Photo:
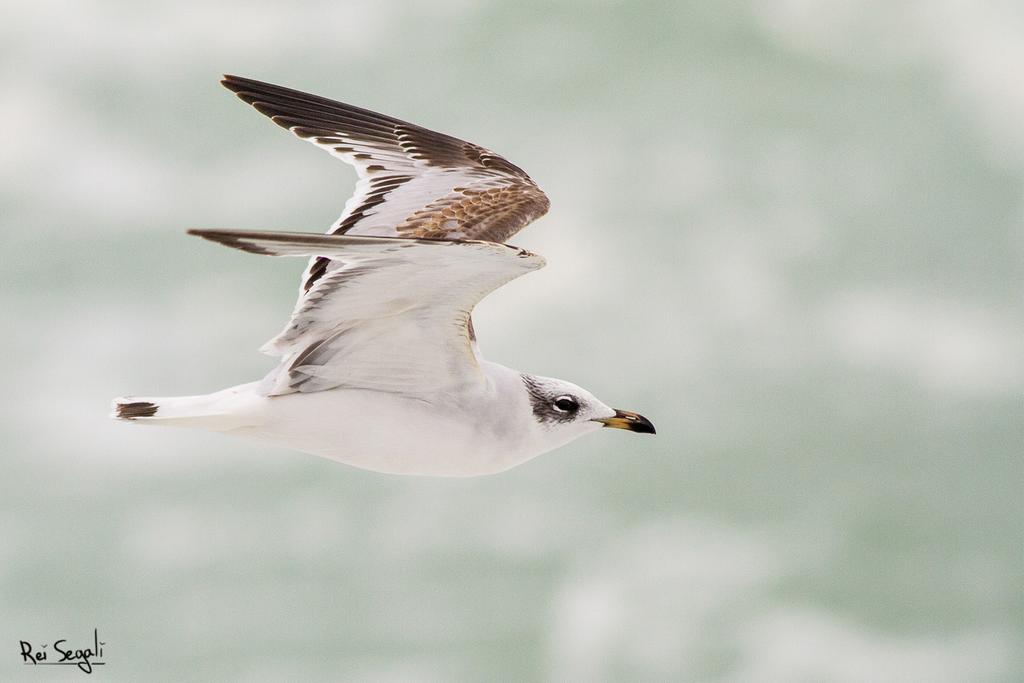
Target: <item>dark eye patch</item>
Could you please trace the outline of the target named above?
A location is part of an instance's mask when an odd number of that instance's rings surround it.
[[[562,395],[555,397],[553,401],[550,393],[545,392],[543,386],[531,376],[523,374],[521,377],[527,390],[533,414],[536,420],[541,423],[567,423],[575,421],[580,406],[578,400],[569,395]],[[569,402],[558,405],[563,399]]]

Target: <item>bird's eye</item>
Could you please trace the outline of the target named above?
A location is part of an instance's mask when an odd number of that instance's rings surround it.
[[[553,405],[557,411],[568,413],[573,412],[579,409],[579,405],[576,399],[571,396],[566,395],[558,397],[554,400]]]

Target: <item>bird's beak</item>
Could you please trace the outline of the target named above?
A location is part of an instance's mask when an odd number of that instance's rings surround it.
[[[614,416],[605,418],[599,418],[592,421],[601,422],[606,427],[629,430],[634,432],[656,434],[655,426],[646,418],[634,412],[616,409]]]

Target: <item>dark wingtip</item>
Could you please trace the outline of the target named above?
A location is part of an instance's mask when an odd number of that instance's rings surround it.
[[[131,420],[144,417],[152,417],[157,413],[158,407],[156,404],[144,401],[134,402],[125,402],[117,401],[115,404],[115,417],[119,419]]]
[[[223,74],[220,80],[220,84],[231,91],[236,92],[244,87],[245,84],[249,79],[230,74]]]
[[[251,105],[256,101],[256,96],[253,91],[254,89],[259,90],[264,86],[275,87],[255,80],[229,74],[224,74],[220,81],[221,85],[231,91],[243,101]]]
[[[260,255],[273,255],[273,252],[247,241],[246,237],[252,238],[252,235],[241,231],[198,229],[193,228],[186,230],[187,234],[195,236],[229,247],[250,253]]]
[[[232,91],[247,103],[252,104],[260,96],[286,96],[316,97],[300,91],[274,84],[250,78],[225,73],[220,80],[222,86]]]

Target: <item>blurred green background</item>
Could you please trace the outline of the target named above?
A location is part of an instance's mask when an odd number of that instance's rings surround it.
[[[1024,161],[1024,7],[1014,2],[881,2],[874,0],[683,2],[182,2],[7,1],[0,26],[0,178],[4,383],[0,408],[0,679],[33,681],[74,679],[79,672],[21,665],[17,641],[89,643],[93,626],[107,643],[104,680],[613,681],[1018,681],[1024,679],[1022,586],[1024,323],[1021,307]],[[191,226],[323,231],[336,218],[355,181],[351,169],[272,125],[217,84],[221,72],[238,73],[349,101],[485,144],[527,169],[552,199],[552,212],[512,241],[546,256],[550,266],[499,291],[478,308],[477,327],[486,356],[509,366],[577,381],[611,404],[639,410],[659,425],[656,439],[601,432],[500,476],[466,481],[390,477],[218,435],[116,424],[105,418],[113,395],[202,393],[262,376],[273,361],[255,352],[290,312],[302,265],[235,253],[183,235]]]

